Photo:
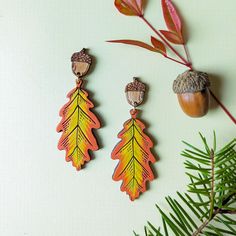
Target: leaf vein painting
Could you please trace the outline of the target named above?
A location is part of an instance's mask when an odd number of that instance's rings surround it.
[[[150,150],[154,146],[151,140],[144,132],[145,126],[140,120],[136,118],[136,113],[131,116],[133,117],[124,123],[124,129],[117,135],[121,140],[116,146],[112,152],[111,157],[115,160],[120,160],[114,172],[113,177],[114,181],[122,181],[121,187],[121,191],[126,192],[130,197],[132,201],[139,197],[140,193],[146,192],[146,182],[154,179],[154,175],[151,169],[150,164],[155,162],[155,158]]]
[[[88,94],[85,90],[81,89],[82,80],[78,80],[76,88],[69,92],[70,93],[66,96],[70,99],[68,103],[63,106],[60,112],[62,119],[57,128],[57,132],[62,132],[62,135],[59,141],[58,146],[58,150],[66,150],[66,161],[69,162],[71,161],[73,166],[79,171],[87,161],[88,163],[91,159],[89,152],[89,150],[93,151],[98,150],[98,145],[95,137],[93,134],[92,130],[100,128],[100,123],[96,115],[89,110],[94,107],[93,103],[88,99]]]

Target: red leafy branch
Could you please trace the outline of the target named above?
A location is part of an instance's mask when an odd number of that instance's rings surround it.
[[[125,40],[111,40],[107,42],[120,43],[132,45],[144,48],[150,51],[162,54],[165,58],[187,67],[191,70],[193,70],[192,64],[183,35],[182,31],[182,23],[178,13],[176,9],[171,0],[161,0],[164,19],[168,30],[158,30],[145,18],[144,13],[144,0],[115,0],[115,5],[118,10],[123,14],[129,16],[137,16],[156,34],[159,39],[151,37],[151,45],[141,41],[124,39]],[[236,120],[226,107],[224,106],[212,91],[209,92],[213,98],[234,123],[236,125]],[[185,53],[186,58],[177,51],[172,44],[178,45],[182,45]],[[173,58],[167,55],[167,48],[175,54],[177,58]]]
[[[160,40],[158,45],[149,45],[143,42],[135,40],[111,40],[107,42],[122,43],[141,47],[151,51],[160,53],[166,58],[175,62],[186,66],[192,70],[192,65],[187,54],[187,59],[184,58],[170,43],[176,44],[180,44],[184,45],[184,49],[186,49],[182,33],[182,24],[179,16],[171,1],[172,0],[162,0],[162,4],[163,12],[166,23],[168,30],[156,30],[154,26],[144,17],[143,0],[115,0],[115,5],[118,10],[123,14],[129,16],[137,16],[145,22],[159,38]],[[174,59],[167,55],[167,52],[166,48],[168,48],[176,55],[178,59]],[[159,47],[161,42],[163,44]],[[153,44],[153,39],[151,43]]]

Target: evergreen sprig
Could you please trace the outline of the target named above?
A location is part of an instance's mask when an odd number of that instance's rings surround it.
[[[236,214],[236,153],[235,149],[236,143],[236,138],[225,146],[225,147],[218,151],[216,147],[216,137],[214,132],[213,148],[210,148],[205,137],[201,133],[200,136],[203,143],[204,149],[202,150],[186,142],[183,143],[188,147],[180,154],[185,158],[184,164],[186,169],[186,173],[190,180],[188,187],[188,193],[182,194],[178,192],[179,200],[174,199],[169,196],[165,198],[171,209],[170,213],[165,213],[157,204],[156,206],[162,218],[163,224],[163,229],[160,227],[157,228],[149,222],[145,228],[145,236],[196,236],[200,235],[213,236],[236,235],[236,221],[233,215]]]

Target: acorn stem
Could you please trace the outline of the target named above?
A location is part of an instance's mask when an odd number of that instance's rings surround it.
[[[222,103],[216,96],[212,91],[212,90],[209,89],[210,93],[213,98],[217,103],[224,111],[229,117],[233,122],[236,126],[236,120],[233,116],[229,111]]]
[[[177,63],[184,65],[190,68],[191,69],[193,69],[186,64],[177,60],[166,55],[164,55],[165,57],[166,58]]]
[[[186,45],[187,44],[183,44],[184,50],[188,61],[190,66],[189,68],[192,70],[193,70],[192,63],[188,49]]]

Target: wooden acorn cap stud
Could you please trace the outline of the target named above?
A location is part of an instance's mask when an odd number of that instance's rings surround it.
[[[77,52],[73,54],[71,58],[72,66],[72,70],[75,75],[79,78],[81,78],[87,74],[89,70],[92,63],[92,59],[90,55],[86,54],[86,49],[83,48],[80,52]]]
[[[126,87],[125,89],[126,95],[127,100],[129,104],[133,106],[135,108],[143,103],[145,93],[146,89],[146,88],[145,84],[139,81],[138,80],[138,79],[134,77],[133,82],[129,83]]]
[[[210,83],[209,78],[207,73],[189,70],[178,76],[176,80],[174,81],[173,86],[173,91],[177,94],[179,103],[182,109],[185,113],[191,117],[201,117],[207,114],[207,113],[209,109],[209,92],[208,87],[210,87]]]

